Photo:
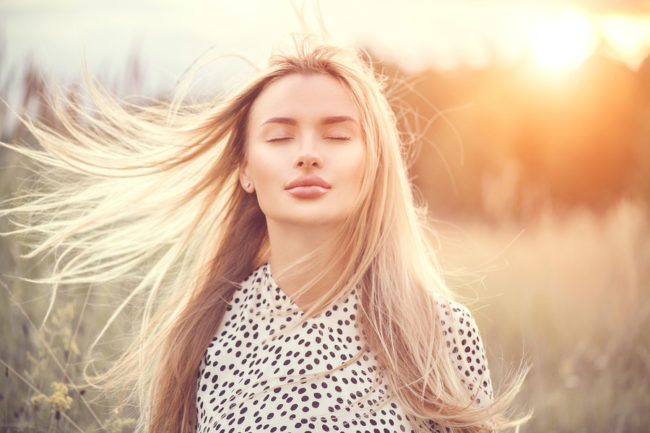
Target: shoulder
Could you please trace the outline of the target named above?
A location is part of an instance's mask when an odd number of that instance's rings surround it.
[[[453,365],[460,377],[461,381],[469,392],[471,397],[476,399],[477,406],[484,406],[492,400],[492,386],[484,347],[477,324],[469,309],[458,302],[441,299],[436,300],[443,338]]]

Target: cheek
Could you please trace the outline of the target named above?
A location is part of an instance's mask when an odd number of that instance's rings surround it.
[[[255,148],[249,150],[248,159],[247,157],[249,175],[257,187],[262,187],[269,182],[273,178],[274,174],[277,176],[277,165],[271,152],[264,152],[263,149]]]
[[[351,179],[357,190],[360,189],[362,180],[364,176],[366,161],[366,153],[365,148],[361,147],[358,151],[346,158],[347,164],[347,171]]]
[[[247,168],[248,174],[254,185],[258,203],[262,211],[266,214],[278,199],[277,195],[278,185],[282,184],[281,172],[282,170],[274,159],[272,154],[263,154],[263,152],[253,151],[248,154]]]

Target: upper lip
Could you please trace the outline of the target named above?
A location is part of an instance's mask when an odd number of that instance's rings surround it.
[[[296,178],[289,183],[284,189],[290,189],[295,187],[310,186],[319,186],[325,188],[331,188],[331,186],[323,179],[319,177],[314,175],[308,176],[301,176]]]

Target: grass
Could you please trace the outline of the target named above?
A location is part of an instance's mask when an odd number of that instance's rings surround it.
[[[461,225],[441,225],[441,259],[452,283],[463,295],[480,300],[470,304],[478,321],[488,353],[493,377],[498,384],[523,357],[532,367],[517,404],[522,413],[532,407],[535,416],[520,431],[529,432],[644,432],[650,424],[650,337],[650,269],[650,242],[648,218],[643,209],[624,201],[603,215],[579,211],[560,216],[548,211],[536,221],[524,226],[512,223],[495,226],[474,222]],[[110,293],[89,293],[83,288],[68,289],[58,299],[54,317],[42,330],[38,329],[48,298],[48,291],[5,280],[11,290],[0,289],[1,332],[3,343],[0,352],[4,367],[0,405],[0,428],[9,431],[77,431],[94,431],[103,425],[105,431],[126,432],[131,426],[128,416],[107,410],[107,403],[116,403],[75,384],[81,382],[81,364],[85,358],[84,349],[106,319],[112,302]],[[68,383],[69,408],[56,406],[52,384]],[[16,255],[18,247],[3,239],[2,252],[8,252],[13,260],[4,260],[3,273],[14,272],[7,264],[20,267]],[[120,336],[129,330],[114,328],[108,338],[107,357],[120,351]]]
[[[522,413],[534,409],[533,419],[519,430],[525,432],[646,432],[650,425],[650,266],[650,217],[642,207],[624,200],[601,215],[580,208],[559,215],[549,207],[525,225],[501,217],[499,224],[476,221],[437,223],[441,236],[440,256],[450,284],[469,299],[479,299],[469,304],[479,324],[488,353],[493,378],[497,384],[523,359],[532,367],[517,403]],[[71,287],[59,293],[51,320],[41,327],[49,299],[49,289],[28,284],[7,276],[35,277],[45,272],[47,262],[21,260],[20,238],[0,238],[0,357],[2,374],[0,378],[0,432],[49,432],[100,431],[123,433],[132,430],[135,409],[121,406],[116,396],[106,396],[82,384],[82,366],[88,359],[87,349],[108,316],[119,292],[110,287],[99,288]],[[0,200],[9,196],[25,173],[8,152],[0,150]],[[111,328],[99,353],[107,361],[122,351],[130,320],[122,320]],[[8,230],[8,221],[1,219],[0,231]],[[7,113],[0,109],[0,120]]]
[[[451,279],[466,296],[480,298],[474,309],[488,352],[493,377],[500,378],[523,356],[532,367],[519,401],[521,408],[534,408],[534,418],[521,429],[528,432],[645,432],[650,425],[650,336],[650,226],[647,212],[630,202],[621,202],[602,216],[580,209],[561,216],[547,209],[536,221],[523,225],[513,223],[496,226],[477,223],[442,227],[441,260],[451,272]],[[460,284],[461,276],[474,278],[469,286]]]

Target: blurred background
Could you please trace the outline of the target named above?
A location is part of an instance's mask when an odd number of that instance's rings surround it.
[[[234,87],[253,72],[249,62],[262,64],[274,48],[287,42],[289,33],[302,30],[298,14],[316,31],[323,22],[334,41],[366,48],[380,71],[391,78],[388,92],[408,141],[412,141],[411,176],[439,234],[439,254],[450,284],[467,299],[483,333],[494,381],[498,385],[521,360],[532,367],[517,404],[518,414],[533,408],[534,416],[521,432],[650,432],[650,111],[650,2],[641,0],[545,1],[415,1],[375,0],[310,2],[268,1],[85,1],[5,0],[0,3],[0,97],[0,141],[34,143],[16,117],[27,113],[48,122],[52,113],[42,97],[52,83],[64,84],[71,94],[83,93],[82,62],[111,91],[123,98],[166,98],[196,58],[236,53],[210,63],[197,77],[192,92],[198,99]],[[57,298],[54,317],[40,329],[50,292],[8,276],[40,275],[47,263],[17,257],[25,250],[12,238],[0,238],[0,363],[0,431],[131,431],[134,408],[118,405],[120,396],[104,396],[79,386],[86,349],[110,313],[111,293],[75,288],[65,291]],[[0,147],[0,200],[10,196],[27,174],[19,158]],[[110,329],[106,354],[119,354],[122,329],[120,323]],[[8,221],[1,220],[0,231],[9,230]]]

